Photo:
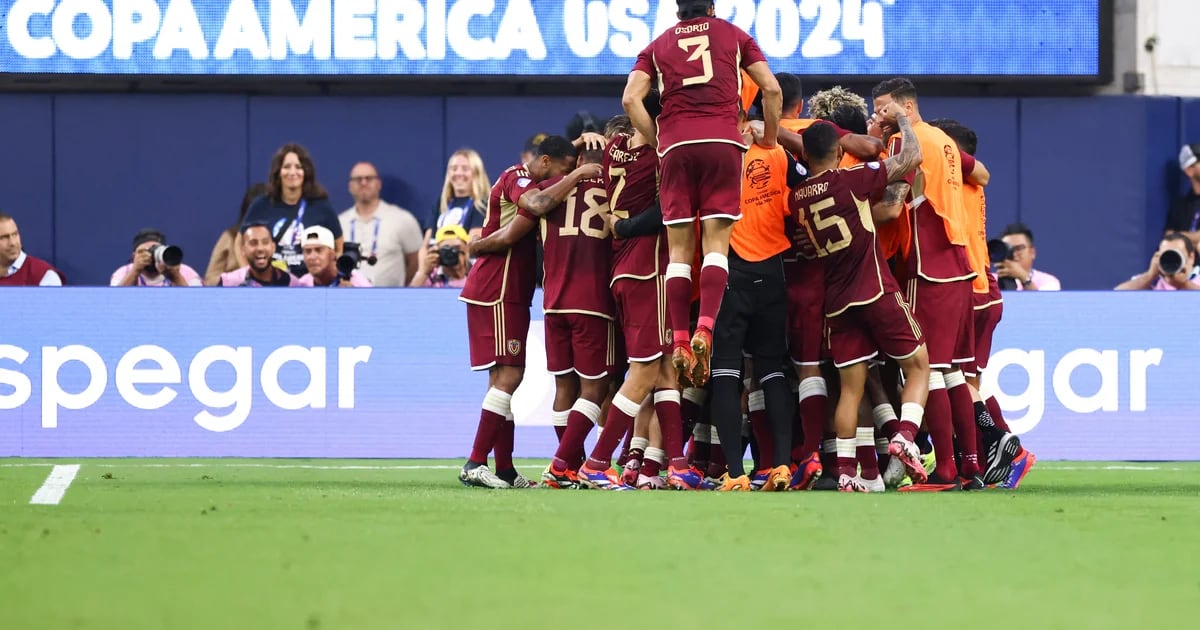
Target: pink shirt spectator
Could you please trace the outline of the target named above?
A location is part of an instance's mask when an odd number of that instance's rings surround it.
[[[1058,278],[1048,273],[1033,269],[1030,274],[1031,283],[1036,290],[1041,291],[1061,291],[1061,284]],[[1015,290],[1024,290],[1023,285],[1019,281]]]
[[[1160,274],[1151,287],[1151,290],[1158,290],[1175,291],[1179,289],[1167,282]],[[1193,268],[1188,278],[1188,282],[1200,284],[1200,266],[1194,267]]]
[[[165,287],[172,286],[169,280],[164,276],[159,276],[155,278],[148,278],[143,274],[138,277],[136,286],[143,287]],[[180,273],[188,286],[202,286],[202,279],[196,271],[187,265],[180,265]],[[132,262],[117,269],[110,278],[110,286],[121,286],[123,280],[132,268]]]
[[[369,288],[373,286],[370,281],[357,271],[352,271],[349,284],[353,287],[358,287]],[[303,287],[315,287],[314,277],[310,274],[307,274],[297,280],[294,286]],[[334,286],[332,285],[321,285],[324,286]]]
[[[423,286],[427,288],[461,288],[465,286],[467,278],[466,275],[458,279],[450,278],[443,272],[440,266],[432,271],[425,281]]]
[[[274,280],[266,285],[249,275],[249,265],[233,271],[220,274],[219,287],[253,287],[276,286],[281,287],[298,286],[299,279],[284,271],[273,268],[274,274]]]

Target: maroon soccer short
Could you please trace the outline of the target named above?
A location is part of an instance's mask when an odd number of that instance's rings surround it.
[[[630,362],[648,362],[660,358],[667,351],[668,341],[665,308],[665,295],[662,278],[642,280],[622,277],[616,280],[611,287],[624,339],[626,353]]]
[[[675,146],[660,160],[660,199],[664,224],[688,223],[698,216],[703,220],[709,218],[724,218],[735,220],[740,217],[743,152],[737,145],[723,142],[705,142]]]
[[[526,342],[530,319],[529,307],[521,304],[501,302],[490,307],[467,303],[467,320],[469,336],[471,369],[476,370],[485,370],[497,365],[525,367]]]
[[[828,318],[829,343],[835,365],[841,368],[872,359],[881,351],[893,358],[904,359],[916,352],[923,341],[921,330],[909,308],[898,292],[884,293],[884,295],[870,304],[852,307],[834,317]]]
[[[598,316],[575,313],[546,313],[544,321],[547,363],[548,371],[557,376],[575,371],[581,378],[598,379],[607,376],[614,366],[615,356],[614,327],[612,321]]]
[[[791,358],[798,365],[818,365],[827,357],[825,339],[824,296],[823,269],[817,265],[804,265],[800,278],[789,278],[787,287],[788,307],[788,341]],[[814,273],[818,276],[815,279],[809,276]]]
[[[982,370],[986,369],[991,352],[993,334],[1002,316],[1003,308],[1003,302],[999,300],[993,301],[988,294],[974,293],[975,306],[973,312],[975,341],[974,350],[974,361],[962,369],[972,375],[978,375]]]
[[[956,364],[968,363],[973,359],[974,331],[971,282],[967,280],[942,283],[931,282],[921,278],[908,281],[908,303],[922,330],[926,332],[926,340],[931,368],[950,368]]]

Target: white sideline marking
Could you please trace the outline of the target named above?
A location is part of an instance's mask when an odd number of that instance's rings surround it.
[[[29,503],[39,505],[55,505],[59,504],[79,471],[81,465],[74,464],[70,465],[55,465],[43,484],[30,499]]]

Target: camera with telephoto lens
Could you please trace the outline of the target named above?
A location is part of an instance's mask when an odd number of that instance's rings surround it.
[[[1015,260],[1014,252],[1010,246],[1000,239],[992,239],[987,241],[987,247],[990,263],[994,265],[1007,260]],[[1017,285],[1015,278],[999,277],[998,282],[1000,290],[1015,290]]]
[[[457,267],[459,263],[462,250],[459,246],[442,245],[437,249],[439,265],[443,267]]]
[[[180,247],[172,245],[163,245],[159,244],[150,250],[151,258],[150,271],[157,271],[158,265],[172,267],[180,265],[183,260],[183,252]]]
[[[352,273],[355,270],[364,262],[372,266],[377,263],[377,258],[375,255],[363,256],[362,251],[361,244],[353,242],[345,242],[343,245],[343,253],[336,259],[336,266],[340,277],[344,279],[349,280]]]
[[[1182,251],[1175,249],[1166,249],[1159,256],[1158,265],[1160,272],[1165,276],[1171,276],[1183,270],[1186,258]]]

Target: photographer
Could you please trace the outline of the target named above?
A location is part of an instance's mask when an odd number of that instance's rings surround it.
[[[1146,271],[1115,287],[1116,290],[1200,290],[1198,279],[1200,270],[1197,266],[1197,252],[1194,244],[1185,234],[1178,232],[1169,232],[1162,240]]]
[[[198,273],[188,265],[182,264],[183,253],[178,247],[168,246],[166,237],[158,230],[146,227],[134,236],[132,262],[117,269],[112,275],[110,281],[110,286],[141,286],[145,287],[190,286],[202,286],[202,280]]]
[[[419,268],[410,283],[409,287],[450,288],[463,288],[470,267],[467,254],[470,238],[466,230],[456,224],[451,224],[438,229],[434,243],[421,258]]]
[[[372,287],[371,282],[353,268],[357,264],[351,257],[343,256],[350,260],[349,269],[343,270],[335,250],[336,241],[333,232],[324,226],[309,226],[303,231],[300,241],[303,261],[308,273],[297,281],[296,286],[307,287]]]
[[[1057,277],[1045,272],[1033,268],[1037,253],[1032,232],[1024,223],[1014,223],[1007,225],[1001,237],[1002,245],[1007,249],[1003,259],[998,260],[993,256],[995,272],[1000,281],[1000,287],[1005,290],[1061,291],[1061,284]],[[989,250],[994,247],[990,243]]]

